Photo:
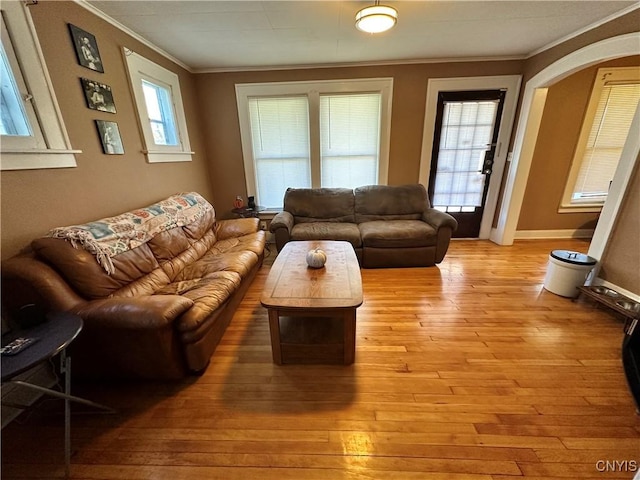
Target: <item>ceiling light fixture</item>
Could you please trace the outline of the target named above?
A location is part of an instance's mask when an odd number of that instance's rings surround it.
[[[391,29],[397,22],[398,13],[396,9],[392,7],[379,4],[379,0],[375,0],[375,5],[363,8],[356,13],[355,22],[356,28],[364,32],[371,33],[380,33]]]

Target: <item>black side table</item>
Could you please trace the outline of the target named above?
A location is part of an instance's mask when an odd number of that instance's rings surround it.
[[[70,394],[71,381],[71,358],[66,355],[66,347],[75,339],[82,329],[83,323],[79,316],[64,312],[46,314],[46,321],[31,328],[22,330],[12,331],[3,336],[1,344],[5,345],[19,337],[34,338],[38,339],[26,348],[15,355],[1,355],[1,380],[3,384],[8,383],[28,388],[58,398],[64,399],[65,403],[65,472],[68,479],[70,471],[70,405],[71,401],[100,409],[110,413],[114,413],[113,409]],[[65,387],[63,392],[44,387],[19,380],[11,380],[16,376],[43,362],[48,360],[60,353],[60,370],[65,376]],[[15,408],[28,408],[21,405],[7,404]]]
[[[239,208],[235,208],[230,211],[237,215],[241,218],[257,218],[259,213],[259,212],[263,211],[267,208],[263,206],[256,206],[252,208],[247,206]]]

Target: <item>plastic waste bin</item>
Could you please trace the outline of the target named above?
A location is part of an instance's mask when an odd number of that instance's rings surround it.
[[[553,250],[550,254],[544,284],[545,289],[555,294],[566,297],[574,298],[578,296],[579,292],[577,287],[584,285],[586,280],[594,267],[597,261],[593,258],[581,253],[567,250]]]

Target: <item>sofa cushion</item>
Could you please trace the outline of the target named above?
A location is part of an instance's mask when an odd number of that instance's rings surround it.
[[[289,212],[295,217],[295,223],[316,222],[355,222],[354,211],[354,198],[352,189],[342,188],[317,188],[315,189],[303,188],[298,189],[290,188],[285,192],[284,201],[284,210]]]
[[[316,223],[309,222],[295,224],[291,232],[291,240],[297,241],[310,240],[326,240],[347,241],[351,243],[354,248],[358,248],[362,245],[360,232],[357,225],[354,223],[318,222]]]
[[[266,233],[263,231],[258,231],[253,233],[252,233],[217,241],[210,249],[210,253],[222,253],[233,252],[250,251],[254,253],[258,256],[262,255],[264,251],[266,240]]]
[[[425,187],[420,184],[398,186],[374,185],[355,188],[354,193],[356,223],[377,220],[416,220],[422,218],[423,212],[430,206]]]
[[[252,268],[259,262],[258,256],[254,253],[250,251],[234,251],[223,253],[213,251],[206,254],[198,260],[188,265],[176,276],[175,280],[179,281],[202,277],[211,274],[224,271],[236,273],[242,278],[247,277]]]
[[[379,220],[375,221],[365,222],[358,225],[362,240],[363,247],[399,248],[410,247],[422,247],[435,245],[437,240],[437,232],[431,225],[419,220]]]
[[[235,291],[239,288],[241,280],[240,275],[234,272],[224,271],[219,271],[208,274],[200,278],[196,277],[174,282],[159,290],[156,294],[165,295],[179,295],[194,302],[191,308],[181,315],[176,326],[179,331],[184,332],[197,329],[209,316],[224,304]]]

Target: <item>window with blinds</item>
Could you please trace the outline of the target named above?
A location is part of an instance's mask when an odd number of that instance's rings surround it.
[[[631,124],[640,100],[640,68],[616,68],[599,70],[585,118],[563,201],[563,206],[600,206],[605,202],[610,184],[613,179],[624,145],[629,134]]]
[[[321,95],[320,100],[321,176],[321,186],[326,187],[339,187],[354,188],[364,185],[372,185],[377,183],[380,137],[380,112],[381,94],[357,94],[355,95]]]
[[[305,96],[297,97],[281,97],[249,98],[249,104],[252,147],[257,183],[256,195],[261,206],[276,206],[282,203],[283,195],[288,187],[305,188],[311,187],[308,102]]]
[[[318,82],[295,82],[237,85],[236,89],[248,195],[254,195],[258,204],[270,210],[281,209],[286,188],[336,187],[351,188],[366,185],[386,183],[388,159],[388,141],[390,129],[391,78]]]

